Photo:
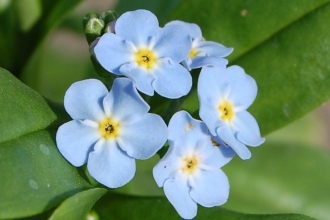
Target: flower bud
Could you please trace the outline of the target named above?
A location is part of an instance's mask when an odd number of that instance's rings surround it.
[[[102,35],[103,31],[105,25],[103,20],[99,18],[99,15],[95,13],[89,13],[84,17],[83,22],[85,33],[86,38],[89,44],[91,44],[94,40]]]
[[[109,12],[104,12],[100,15],[100,19],[102,19],[103,20],[105,25],[107,25],[112,22],[116,20],[118,16],[117,15],[114,11],[107,11]]]
[[[111,22],[107,25],[106,25],[104,29],[104,33],[115,33],[115,25],[116,21],[113,21]]]

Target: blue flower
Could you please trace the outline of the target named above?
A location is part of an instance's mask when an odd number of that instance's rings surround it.
[[[185,95],[190,91],[192,84],[192,79],[190,74],[180,63],[188,56],[191,46],[189,34],[180,27],[176,25],[168,26],[164,28],[160,28],[156,16],[150,12],[145,10],[137,10],[132,12],[127,12],[118,18],[115,25],[115,34],[111,33],[104,34],[99,40],[94,48],[94,54],[99,63],[108,71],[118,75],[123,75],[131,79],[135,84],[138,90],[152,97],[155,91],[162,96],[169,98],[178,98]]]
[[[166,125],[160,116],[148,113],[149,107],[139,95],[131,81],[126,78],[119,78],[115,80],[110,93],[101,81],[93,79],[86,80],[74,83],[67,91],[64,98],[64,105],[66,110],[73,120],[66,123],[59,127],[56,137],[57,146],[62,155],[74,166],[79,167],[87,162],[87,168],[91,176],[104,185],[111,188],[116,188],[124,185],[132,179],[135,173],[135,159],[147,159],[154,155],[163,145],[166,141],[168,133]]]
[[[192,43],[192,47],[190,48],[190,52],[188,56],[183,63],[185,67],[189,70],[193,69],[200,68],[207,65],[225,67],[228,63],[227,59],[222,58],[227,56],[233,52],[233,48],[228,48],[218,43],[204,40],[201,30],[198,25],[192,23],[188,23],[180,21],[171,21],[166,26],[174,25],[178,25],[184,28],[189,34],[191,38]]]
[[[220,145],[216,141],[210,134],[206,126],[203,122],[195,120],[186,112],[181,111],[173,115],[169,123],[169,142],[170,146],[168,151],[153,169],[154,178],[158,186],[164,188],[165,195],[182,218],[189,219],[194,218],[197,213],[197,203],[205,207],[219,206],[223,204],[227,201],[229,194],[229,183],[227,177],[220,168],[226,164],[234,157],[235,153],[232,149]]]
[[[241,67],[237,66],[232,66],[228,68],[214,67],[204,67],[201,71],[198,82],[198,95],[200,103],[200,109],[199,113],[200,117],[206,124],[212,135],[218,135],[223,141],[234,149],[238,156],[244,159],[248,159],[251,157],[251,153],[245,145],[254,146],[258,146],[262,144],[265,139],[260,137],[260,133],[258,125],[255,119],[250,113],[245,110],[252,104],[256,97],[257,93],[257,86],[255,81],[251,76],[247,75]]]

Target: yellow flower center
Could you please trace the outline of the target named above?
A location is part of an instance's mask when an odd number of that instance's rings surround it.
[[[194,49],[191,49],[190,53],[189,53],[188,57],[192,59],[197,56],[198,52]]]
[[[228,102],[223,102],[223,103],[219,105],[218,110],[220,111],[221,119],[225,121],[231,121],[233,119],[234,115],[233,109],[232,105]]]
[[[119,130],[119,124],[108,118],[107,118],[99,124],[99,131],[104,138],[108,139],[112,138],[116,138],[118,136]]]
[[[194,157],[186,157],[183,162],[182,170],[183,172],[191,174],[192,173],[196,171],[197,169],[198,162],[196,158]]]
[[[144,49],[140,49],[135,55],[135,59],[139,66],[145,68],[145,69],[149,69],[153,68],[156,64],[156,54],[151,51]]]

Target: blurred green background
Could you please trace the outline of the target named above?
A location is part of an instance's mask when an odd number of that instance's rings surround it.
[[[231,194],[228,202],[224,207],[233,210],[249,213],[301,213],[320,219],[330,219],[330,179],[329,175],[330,155],[330,102],[325,104],[289,125],[266,136],[266,144],[258,148],[252,150],[252,159],[248,161],[242,161],[236,158],[224,168],[231,184]],[[25,67],[21,77],[22,81],[45,97],[62,104],[63,97],[66,90],[73,82],[88,78],[98,78],[90,61],[89,48],[84,36],[82,25],[82,19],[85,14],[91,12],[101,12],[116,8],[117,1],[106,0],[85,0],[60,23],[58,27],[52,30],[41,43]],[[126,186],[118,190],[119,192],[140,195],[163,195],[162,189],[158,189],[151,176],[151,167],[159,161],[156,155],[152,160],[139,162],[137,174],[133,181]],[[40,15],[36,5],[38,1],[26,0],[26,7],[20,8],[9,0],[0,0],[0,13],[11,7],[16,7],[17,12],[30,14],[19,20],[22,29],[28,29]]]

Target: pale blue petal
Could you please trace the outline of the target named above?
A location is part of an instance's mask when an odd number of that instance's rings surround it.
[[[222,126],[218,128],[217,129],[217,133],[221,139],[233,149],[241,159],[246,160],[246,159],[250,159],[251,155],[251,153],[249,149],[242,143],[236,139],[235,134],[226,126]]]
[[[247,75],[243,69],[241,67],[237,66],[230,66],[232,67],[228,67],[226,71],[226,75],[230,84],[231,88],[228,98],[233,104],[236,107],[241,107],[244,109],[246,109],[252,104],[256,97],[257,93],[257,86],[255,81],[251,76]]]
[[[129,157],[126,153],[121,150],[115,141],[106,141],[100,140],[95,146],[93,151],[89,155],[87,166],[89,172],[92,177],[100,183],[110,188],[117,188],[122,186],[128,183],[134,176],[136,168],[135,159]]]
[[[56,140],[57,146],[63,157],[67,159],[72,165],[77,167],[81,166],[87,162],[88,155],[91,150],[100,137],[96,128],[91,127],[84,124],[80,121],[72,120],[60,126],[56,134]]]
[[[218,149],[220,153],[220,156],[218,156],[218,164],[220,168],[227,164],[228,163],[234,158],[236,154],[234,150],[229,146],[222,141],[218,136],[212,136],[212,138],[215,142],[219,143],[219,145],[214,147]],[[211,159],[213,159],[212,157]]]
[[[64,99],[64,106],[66,110],[72,119],[78,120],[89,119],[95,121],[101,120],[105,116],[103,108],[103,98],[107,95],[108,91],[107,89],[101,81],[94,79],[89,79],[73,83],[66,92]]]
[[[196,149],[200,157],[204,159],[201,160],[202,167],[200,168],[206,170],[211,170],[218,169],[230,162],[236,154],[230,147],[226,147],[223,145],[216,146],[212,144],[211,139],[210,135],[208,141],[201,142],[198,144]]]
[[[189,71],[191,70],[190,66],[192,61],[190,60],[192,59],[188,59],[184,60],[181,62],[184,67]]]
[[[159,26],[157,17],[149,11],[140,9],[135,11],[127,12],[121,15],[116,22],[115,27],[115,33],[119,36],[134,43],[137,46],[147,46],[148,41],[149,37],[155,36],[159,30]]]
[[[218,148],[219,147],[215,147],[211,142],[210,136],[208,136],[208,139],[200,141],[196,146],[195,151],[195,152],[198,156],[200,159],[201,167],[199,167],[203,170],[210,170],[219,169],[221,164],[220,157],[221,157],[221,153]]]
[[[178,170],[181,159],[180,155],[176,152],[176,147],[175,143],[171,144],[168,150],[164,156],[155,166],[153,169],[153,176],[159,188],[163,186],[165,181],[171,176],[173,176],[173,173]]]
[[[216,128],[224,124],[225,123],[220,120],[220,116],[216,108],[217,107],[208,107],[210,106],[203,103],[205,102],[200,102],[200,106],[199,115],[200,117],[204,122],[207,126],[210,132],[213,136],[216,136]]]
[[[207,66],[202,68],[198,81],[198,87],[197,89],[200,102],[204,102],[205,104],[209,104],[213,105],[213,107],[217,108],[219,104],[219,100],[227,95],[230,90],[229,91],[229,86],[228,82],[224,73],[225,73],[226,69],[223,67],[207,67]]]
[[[153,83],[153,87],[158,94],[162,96],[167,98],[174,99],[179,98],[188,94],[192,86],[192,78],[188,70],[179,64],[172,63],[168,60],[159,61],[159,65],[155,71],[156,76],[157,74],[157,79]]]
[[[199,176],[194,176],[194,180],[196,188],[191,188],[190,195],[193,200],[199,204],[205,207],[211,207],[218,206],[222,205],[227,202],[229,195],[229,182],[227,177],[222,170],[218,169],[219,170],[205,171],[200,171]]]
[[[191,49],[192,43],[190,37],[187,32],[177,25],[168,25],[170,26],[166,26],[160,30],[159,34],[155,37],[155,44],[153,48],[159,58],[169,57],[175,62],[179,63],[187,58],[188,55]]]
[[[175,113],[170,120],[169,125],[169,136],[168,138],[170,142],[175,142],[180,143],[180,145],[186,146],[186,149],[194,149],[198,141],[201,139],[209,140],[209,133],[207,128],[205,124],[198,120],[193,119],[190,115],[190,114],[185,111],[180,111],[176,113]]]
[[[164,185],[164,191],[167,198],[176,210],[181,217],[185,219],[190,219],[194,218],[197,214],[197,205],[192,199],[189,194],[190,189],[187,184],[187,181],[181,178],[178,178],[174,179],[167,179]]]
[[[226,56],[230,55],[233,51],[233,48],[228,48],[218,43],[209,41],[198,41],[196,48],[197,49],[199,53],[201,53],[206,56],[227,57]]]
[[[130,43],[121,38],[114,34],[110,33],[105,33],[98,41],[98,42],[94,48],[94,53],[96,58],[103,68],[104,68],[108,71],[117,75],[122,75],[119,70],[120,66],[128,62],[132,61],[134,52],[132,46],[131,48]]]
[[[189,34],[193,41],[195,38],[202,39],[202,33],[200,28],[197,24],[184,22],[182,21],[174,20],[176,21],[172,21],[166,24],[166,26],[169,25],[179,25],[183,27]]]
[[[147,114],[135,123],[121,126],[120,130],[120,134],[117,141],[122,150],[123,150],[131,157],[144,160],[149,158],[153,156],[165,143],[168,136],[168,132],[167,127],[165,123],[161,117],[155,114]],[[134,109],[134,106],[131,107]]]
[[[114,82],[111,89],[110,93],[105,97],[104,102],[104,108],[108,108],[110,113],[110,117],[115,117],[118,121],[122,122],[127,123],[138,120],[142,117],[148,112],[150,108],[149,106],[138,93],[133,83],[130,79],[124,78],[117,78]]]
[[[235,129],[237,129],[237,131],[236,136],[238,140],[247,145],[257,147],[255,146],[259,146],[263,143],[264,143],[265,139],[261,137],[259,127],[256,120],[255,119],[249,112],[245,111],[240,111],[242,112],[237,112],[235,116],[235,120],[233,121]]]
[[[155,74],[151,72],[147,72],[145,69],[141,68],[138,67],[136,63],[131,63],[123,65],[120,69],[120,73],[121,71],[122,73],[133,81],[137,89],[143,93],[147,95],[152,96],[154,95],[154,88],[152,87],[152,83],[156,78]]]
[[[227,63],[228,65],[228,60],[224,59],[225,58],[210,56],[204,56],[202,57],[198,56],[193,59],[192,58],[192,62],[189,67],[191,68],[189,69],[195,69],[200,68],[206,66],[211,66],[226,67]]]

